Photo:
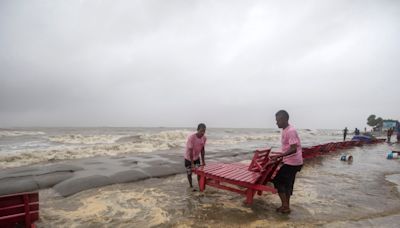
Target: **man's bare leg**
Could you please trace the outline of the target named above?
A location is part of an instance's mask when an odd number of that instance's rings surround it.
[[[278,212],[285,213],[290,213],[290,205],[289,207],[290,201],[290,195],[285,193],[278,193],[281,200],[282,206],[276,209]]]
[[[190,186],[190,188],[193,188],[192,181],[192,175],[191,174],[187,174],[187,176]]]

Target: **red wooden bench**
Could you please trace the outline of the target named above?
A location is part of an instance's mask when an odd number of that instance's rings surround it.
[[[344,149],[353,147],[354,145],[353,141],[344,141],[343,143],[342,141],[342,146]]]
[[[321,149],[323,145],[317,145],[310,147],[316,152],[321,152]]]
[[[320,151],[320,146],[315,146],[311,147],[303,147],[302,150],[303,157],[304,159],[313,158],[320,155],[321,154]]]
[[[326,153],[327,152],[334,151],[336,148],[336,144],[334,143],[325,143],[327,144],[322,144],[320,148],[320,152]]]
[[[233,163],[229,164],[225,163],[215,163],[199,167],[193,171],[199,176],[199,187],[200,191],[205,191],[206,185],[238,193],[246,196],[246,204],[252,204],[255,193],[262,196],[262,192],[265,191],[276,193],[276,189],[266,185],[273,177],[276,172],[277,168],[281,161],[270,161],[269,157],[270,149],[257,151],[256,150],[250,165],[239,163]]]
[[[306,147],[302,148],[303,154],[303,158],[306,159],[315,157],[323,154],[326,153],[337,150],[338,149],[347,149],[356,145],[356,141],[345,141],[343,142],[334,142],[318,145],[310,147]]]
[[[21,227],[22,224],[25,228],[31,227],[31,228],[35,227],[34,222],[39,219],[39,196],[37,192],[25,192],[27,193],[22,193],[7,195],[0,196],[0,228],[8,228]]]
[[[364,141],[352,141],[354,146],[362,146],[364,143]]]
[[[336,149],[344,149],[348,148],[350,144],[349,144],[345,141],[341,142],[336,142],[335,145]]]

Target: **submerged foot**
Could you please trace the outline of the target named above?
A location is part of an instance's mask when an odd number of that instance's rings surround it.
[[[291,212],[290,208],[284,207],[283,207],[278,211],[283,214],[287,214],[291,213]]]

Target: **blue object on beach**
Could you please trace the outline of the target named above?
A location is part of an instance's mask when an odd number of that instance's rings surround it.
[[[372,137],[364,135],[355,135],[354,137],[353,135],[352,141],[363,141],[369,143],[372,141]]]
[[[394,151],[390,151],[389,153],[388,151],[387,158],[388,159],[395,159],[399,158],[399,156],[398,152]]]

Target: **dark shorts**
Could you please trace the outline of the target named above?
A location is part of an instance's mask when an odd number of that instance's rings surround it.
[[[297,166],[293,166],[285,164],[279,169],[279,170],[276,176],[273,180],[274,185],[278,192],[279,193],[285,193],[288,195],[292,195],[293,191],[293,188],[295,180],[296,174],[301,170],[302,166],[302,165]]]
[[[185,160],[184,162],[186,170],[188,175],[191,175],[192,173],[191,165],[191,161],[190,161],[186,159]],[[194,163],[195,167],[199,167],[200,165],[200,158],[196,160],[194,160]]]

